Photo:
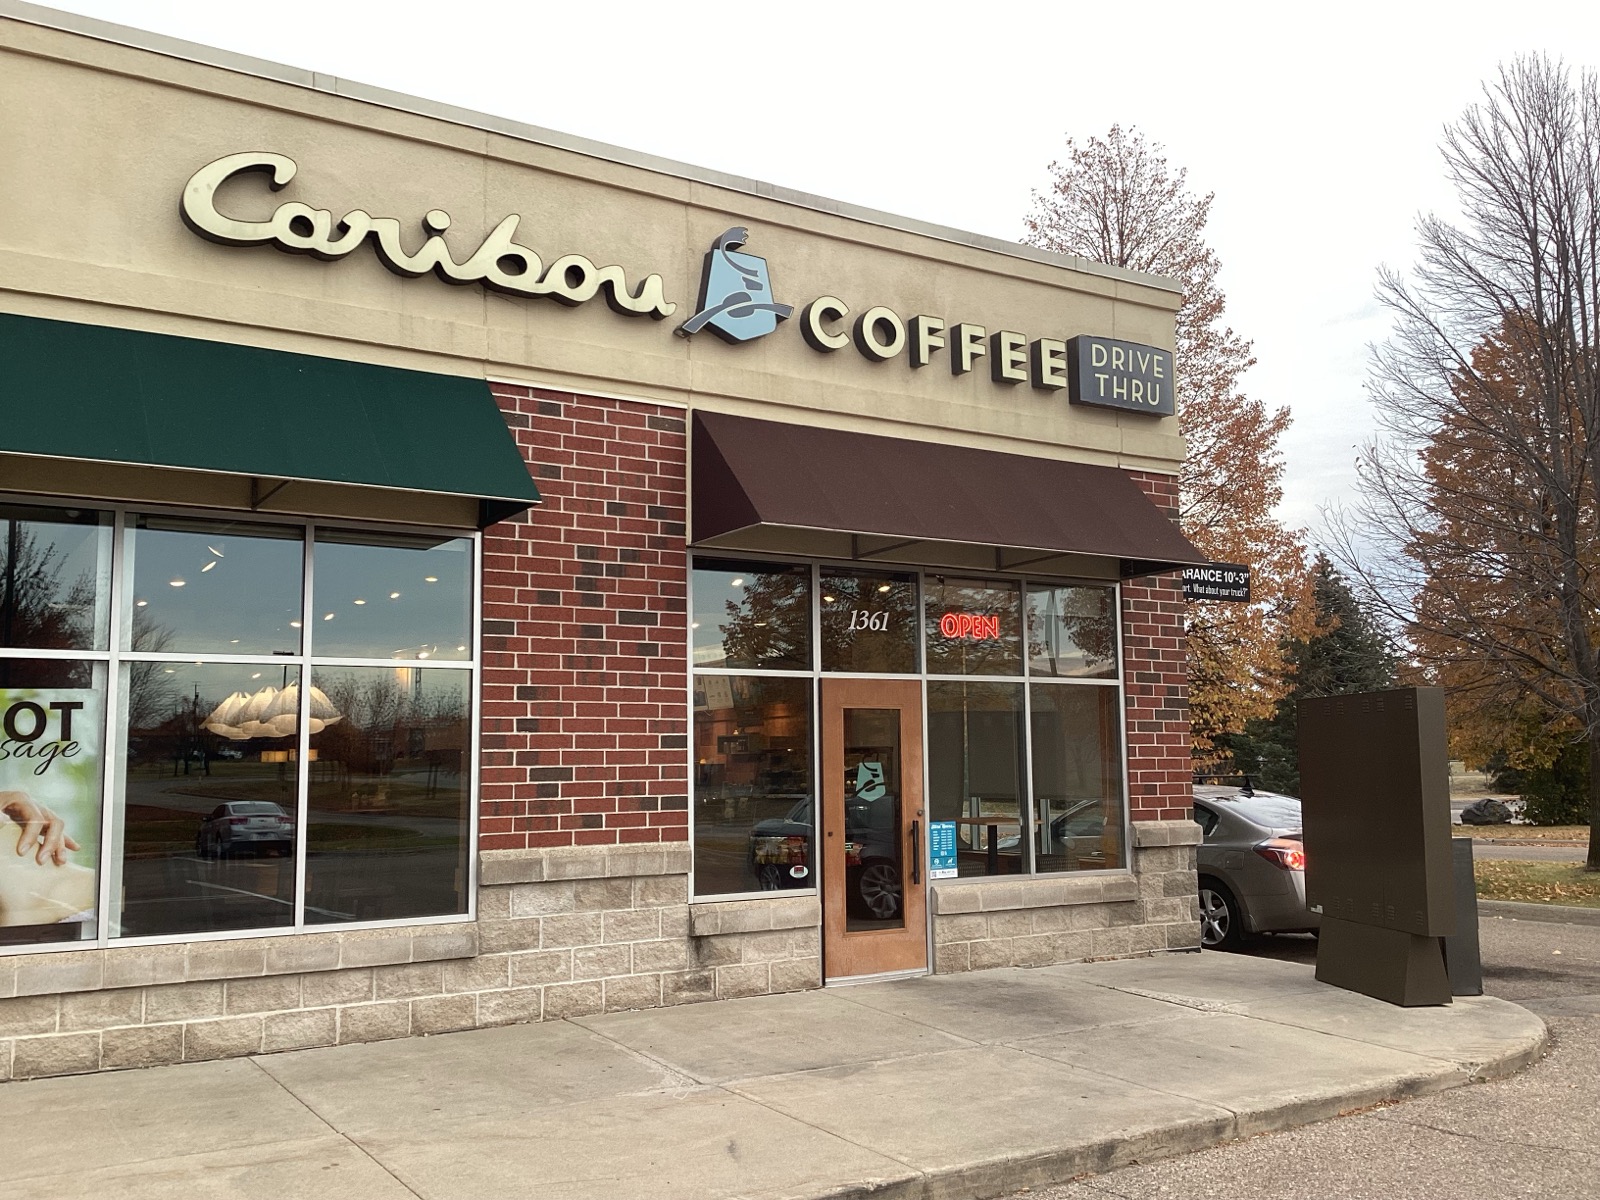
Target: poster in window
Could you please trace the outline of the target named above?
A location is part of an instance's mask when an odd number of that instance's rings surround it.
[[[95,936],[102,757],[102,695],[93,689],[0,688],[0,942],[78,940]]]

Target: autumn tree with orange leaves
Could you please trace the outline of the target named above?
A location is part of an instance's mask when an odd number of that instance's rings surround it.
[[[1212,758],[1218,736],[1241,731],[1246,721],[1267,716],[1286,688],[1284,649],[1292,637],[1305,635],[1312,618],[1307,565],[1300,531],[1287,529],[1273,514],[1282,496],[1283,459],[1278,442],[1291,420],[1287,407],[1273,411],[1241,390],[1241,376],[1253,363],[1250,344],[1225,323],[1225,297],[1217,281],[1220,261],[1203,237],[1214,195],[1195,196],[1186,186],[1186,170],[1171,170],[1160,150],[1136,131],[1113,126],[1104,139],[1068,140],[1064,159],[1050,165],[1051,185],[1038,193],[1026,222],[1028,243],[1055,252],[1174,278],[1184,286],[1184,300],[1176,315],[1175,363],[1180,430],[1187,440],[1187,456],[1181,477],[1181,527],[1190,540],[1212,560],[1250,565],[1253,603],[1190,602],[1188,613],[1190,723],[1194,754]]]
[[[1600,490],[1600,78],[1537,55],[1512,61],[1445,135],[1442,158],[1461,213],[1453,222],[1430,215],[1419,222],[1420,259],[1408,274],[1385,271],[1378,294],[1394,318],[1394,332],[1375,355],[1372,390],[1382,433],[1363,453],[1360,504],[1341,522],[1342,557],[1371,599],[1407,623],[1417,664],[1450,689],[1453,712],[1475,716],[1464,728],[1538,729],[1529,752],[1582,744],[1589,760],[1590,870],[1600,870]]]

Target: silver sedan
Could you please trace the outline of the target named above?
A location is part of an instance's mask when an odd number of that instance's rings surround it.
[[[1202,946],[1214,949],[1233,949],[1250,933],[1315,931],[1321,919],[1306,906],[1301,804],[1298,799],[1273,793],[1218,786],[1195,786],[1193,815],[1204,834],[1197,856]]]

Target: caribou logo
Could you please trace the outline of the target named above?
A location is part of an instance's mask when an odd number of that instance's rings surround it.
[[[730,344],[748,342],[774,332],[779,321],[792,315],[793,306],[773,302],[768,265],[763,258],[735,251],[748,240],[748,229],[736,226],[720,235],[706,255],[698,309],[676,332],[686,337],[708,326]]]

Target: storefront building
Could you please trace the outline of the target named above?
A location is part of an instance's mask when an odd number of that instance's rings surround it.
[[[22,1078],[416,1035],[918,973],[1038,965],[1197,947],[1181,595],[1174,568],[1201,560],[1175,525],[1180,461],[1170,347],[1178,295],[1168,282],[838,204],[6,0],[0,10],[0,717],[0,1078]]]

